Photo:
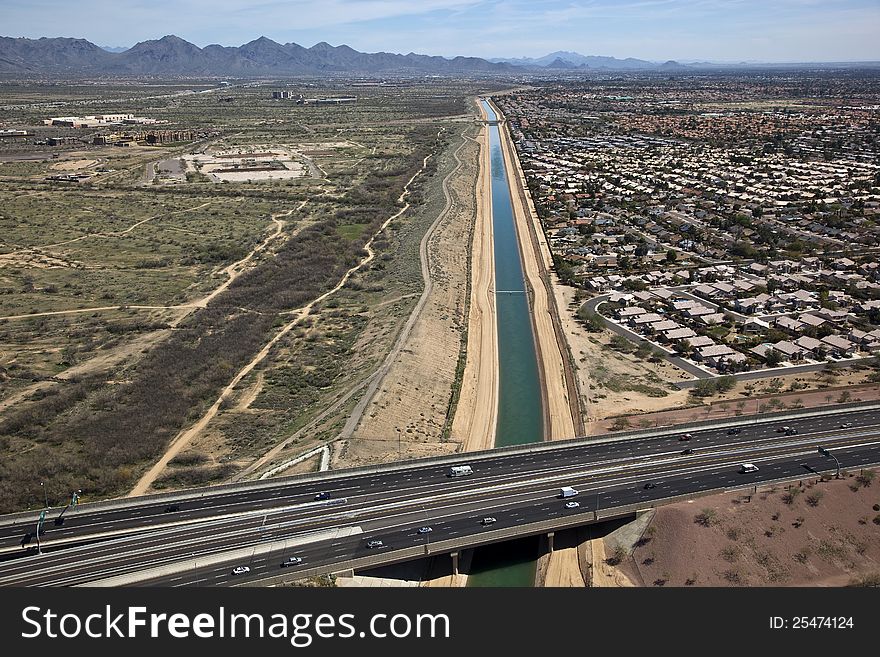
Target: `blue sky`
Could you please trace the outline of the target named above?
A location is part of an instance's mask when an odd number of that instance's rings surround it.
[[[200,46],[212,43],[237,46],[263,34],[281,43],[292,41],[308,46],[323,40],[335,45],[345,43],[359,50],[492,57],[541,56],[555,50],[573,50],[581,53],[656,60],[773,61],[829,61],[880,60],[880,0],[114,0],[0,0],[0,34],[7,36],[76,36],[104,46],[123,46],[173,33]]]

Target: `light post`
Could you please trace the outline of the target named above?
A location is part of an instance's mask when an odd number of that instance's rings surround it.
[[[818,447],[818,452],[827,458],[833,458],[836,464],[837,470],[836,469],[835,479],[840,479],[840,465],[839,461],[836,456],[832,454],[829,450],[822,447]]]
[[[79,489],[72,493],[71,500],[65,508],[61,512],[58,517],[55,521],[56,525],[61,525],[63,522],[63,517],[66,511],[71,508],[75,508],[78,503],[79,497],[82,491]]]
[[[40,484],[41,488],[42,489],[44,493],[44,497],[45,507],[47,509],[49,508],[47,494],[47,490],[44,484],[41,480]]]
[[[46,515],[46,511],[44,508],[41,512],[37,522],[36,529],[36,534],[38,551],[38,555],[42,555],[40,539],[40,535]]]

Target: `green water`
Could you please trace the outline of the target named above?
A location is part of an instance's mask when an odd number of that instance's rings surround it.
[[[490,124],[489,131],[496,295],[499,362],[499,403],[495,445],[503,446],[537,442],[543,440],[543,412],[534,337],[510,195],[510,189],[501,149],[500,126]],[[538,540],[534,538],[477,549],[474,555],[468,586],[532,586],[534,582]],[[482,101],[490,121],[498,119],[490,105]]]

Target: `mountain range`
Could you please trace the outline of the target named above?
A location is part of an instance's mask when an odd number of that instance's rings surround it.
[[[43,37],[38,39],[0,37],[0,77],[28,76],[126,76],[205,77],[316,76],[338,74],[390,75],[438,75],[547,74],[619,71],[656,71],[661,73],[709,69],[747,67],[752,68],[816,66],[816,64],[777,64],[745,62],[738,65],[703,62],[680,63],[675,61],[660,63],[640,59],[582,55],[576,52],[557,51],[539,58],[485,59],[474,57],[445,57],[414,54],[362,53],[346,45],[334,46],[322,42],[308,48],[292,43],[280,44],[264,36],[237,47],[210,45],[201,48],[176,36],[168,35],[156,40],[143,41],[129,48],[98,46],[84,39]],[[822,64],[831,67],[879,67],[879,62]]]
[[[39,39],[0,37],[0,75],[139,75],[251,77],[256,76],[315,75],[337,73],[479,74],[508,72],[513,69],[509,64],[489,62],[476,57],[460,57],[448,58],[415,54],[361,53],[345,45],[335,46],[322,42],[308,48],[292,43],[280,44],[264,36],[238,47],[211,45],[201,48],[176,36],[170,35],[157,40],[144,41],[120,52],[109,51],[84,39],[43,37]]]
[[[582,68],[620,70],[651,70],[659,68],[659,64],[644,60],[632,58],[621,59],[605,56],[586,56],[576,52],[566,51],[557,51],[539,58],[496,58],[488,60],[494,63],[504,63],[521,67],[535,67],[572,70]]]

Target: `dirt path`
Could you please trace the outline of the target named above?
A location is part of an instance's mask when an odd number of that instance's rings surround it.
[[[309,200],[303,200],[298,207],[282,213],[275,213],[271,215],[271,220],[275,225],[275,230],[271,233],[245,257],[223,269],[222,273],[227,276],[227,280],[207,296],[195,302],[188,304],[195,308],[204,308],[212,300],[227,289],[245,270],[245,265],[251,261],[253,257],[267,248],[270,243],[278,238],[282,234],[285,224],[279,217],[287,217],[294,213],[302,210]]]
[[[90,374],[97,371],[114,369],[119,367],[122,362],[131,357],[137,357],[143,350],[151,348],[168,338],[171,334],[171,329],[160,329],[145,334],[134,340],[110,349],[102,350],[95,356],[60,373],[51,380],[34,383],[0,401],[0,413],[4,412],[9,409],[26,400],[36,392],[46,390],[61,382]]]
[[[262,251],[274,240],[280,236],[285,224],[279,217],[287,216],[302,209],[308,201],[303,201],[298,207],[283,213],[276,213],[271,215],[271,219],[275,226],[275,230],[243,258],[225,267],[221,273],[227,277],[226,281],[206,296],[194,301],[182,304],[169,306],[155,305],[135,305],[119,304],[111,306],[104,306],[16,315],[2,316],[0,319],[25,319],[35,317],[84,313],[125,309],[154,310],[192,310],[206,307],[211,300],[224,291],[244,272],[244,267],[254,256]],[[174,323],[176,324],[190,312],[187,312]]]
[[[430,156],[426,156],[420,169],[405,184],[398,201],[405,204],[398,211],[386,219],[364,246],[366,254],[359,262],[347,271],[333,288],[317,297],[306,305],[288,312],[293,313],[293,319],[279,329],[250,362],[245,365],[226,386],[212,405],[194,425],[178,434],[164,454],[141,478],[129,494],[129,497],[145,494],[158,476],[172,459],[191,443],[217,414],[224,399],[230,397],[238,383],[266,358],[276,344],[306,317],[310,314],[315,305],[335,294],[346,284],[352,275],[375,258],[373,243],[389,224],[409,209],[410,205],[405,199],[410,185],[425,169]]]
[[[488,128],[484,126],[478,138],[481,150],[479,171],[476,189],[477,201],[477,213],[471,254],[472,264],[471,289],[466,362],[461,384],[461,392],[451,431],[452,439],[462,444],[463,452],[493,448],[497,419],[499,371],[495,299],[494,294],[494,240],[492,217],[490,162]]]
[[[457,165],[442,179],[441,187],[445,202],[443,208],[422,237],[419,247],[420,265],[424,288],[415,306],[387,356],[380,367],[369,379],[365,393],[353,410],[338,438],[348,440],[360,426],[367,408],[384,415],[390,412],[384,409],[388,402],[382,400],[383,394],[377,394],[393,370],[396,380],[405,375],[412,377],[415,373],[411,370],[405,373],[397,368],[402,350],[415,351],[420,347],[415,342],[423,342],[425,338],[421,334],[424,329],[423,319],[425,307],[435,290],[435,278],[432,270],[429,247],[439,225],[446,219],[453,207],[453,199],[449,186],[450,182],[460,171],[464,165],[460,154],[468,143],[462,134],[462,144],[452,153]],[[400,409],[391,413],[399,426],[407,422],[404,416],[416,411],[412,409]],[[430,383],[417,375],[403,388],[429,387]],[[428,395],[409,390],[417,396],[416,406],[424,406]],[[387,427],[382,427],[379,432],[387,442]],[[423,408],[422,414],[429,412],[429,408]],[[373,435],[378,432],[372,431],[365,435]],[[453,377],[455,364],[451,364]],[[417,324],[419,330],[413,331]],[[452,358],[458,357],[456,351]],[[363,433],[358,437],[366,437]]]
[[[5,320],[24,319],[45,316],[76,314],[124,309],[181,311],[179,315],[168,324],[174,328],[195,310],[204,307],[221,292],[227,289],[245,270],[244,265],[281,235],[285,223],[279,219],[302,209],[307,202],[303,201],[297,209],[271,215],[271,219],[277,228],[243,258],[221,270],[228,278],[222,285],[203,298],[195,301],[174,306],[119,305],[15,315],[0,317]],[[167,329],[151,332],[135,340],[106,351],[57,375],[53,381],[40,382],[29,386],[0,402],[0,413],[26,399],[35,392],[48,388],[58,381],[88,374],[106,368],[116,367],[119,363],[168,337],[171,332]]]
[[[213,203],[213,201],[208,201],[197,206],[191,207],[168,213],[163,213],[152,216],[135,223],[121,231],[116,231],[105,233],[91,233],[72,239],[56,243],[46,245],[30,247],[25,248],[5,254],[0,255],[0,260],[24,252],[45,249],[49,249],[67,245],[73,243],[86,239],[92,238],[105,239],[124,236],[142,225],[163,217],[176,215],[195,211],[203,208]]]

